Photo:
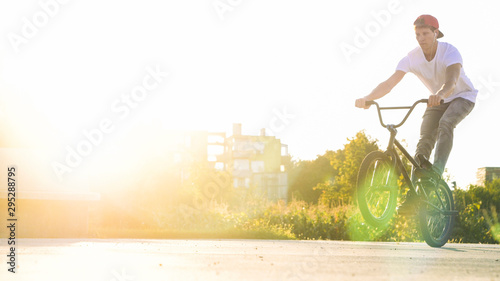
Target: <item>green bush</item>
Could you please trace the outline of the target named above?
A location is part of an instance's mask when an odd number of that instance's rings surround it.
[[[496,243],[500,242],[498,235],[498,223],[496,210],[500,210],[500,178],[494,181],[486,183],[485,186],[479,186],[473,185],[469,186],[467,190],[463,190],[459,189],[455,191],[455,202],[456,208],[459,212],[451,239],[456,242],[469,243]],[[491,217],[494,219],[489,219]]]
[[[355,205],[329,206],[298,201],[272,203],[258,197],[246,196],[232,204],[208,200],[201,204],[186,203],[180,202],[162,207],[154,206],[142,209],[139,216],[135,215],[137,220],[131,220],[131,216],[118,210],[123,219],[113,216],[116,212],[104,209],[106,221],[91,223],[91,232],[98,237],[108,237],[191,238],[242,238],[334,240],[377,241],[408,242],[421,240],[416,218],[407,218],[396,216],[386,228],[373,228],[365,223]],[[497,199],[500,192],[498,181],[484,186],[471,186],[466,190],[455,190],[456,207],[459,212],[451,238],[451,242],[470,243],[498,243],[500,239],[500,225],[496,211],[499,202]],[[103,213],[97,213],[100,218]]]
[[[374,228],[366,224],[359,213],[356,206],[352,205],[347,205],[334,207],[330,207],[323,205],[311,204],[301,201],[292,201],[287,205],[280,203],[274,204],[269,207],[258,215],[258,219],[279,227],[289,229],[294,236],[299,239],[307,239],[318,240],[322,239],[335,240],[378,241],[415,241],[419,239],[419,235],[417,230],[415,221],[406,219],[401,217],[396,217],[391,224],[382,229],[378,228]]]

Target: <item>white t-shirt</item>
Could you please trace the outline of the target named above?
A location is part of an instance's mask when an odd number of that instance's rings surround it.
[[[438,42],[438,45],[435,57],[431,61],[427,61],[421,48],[418,47],[409,52],[407,56],[400,61],[396,69],[405,72],[405,73],[410,72],[416,75],[430,91],[433,94],[440,90],[445,82],[446,67],[458,63],[462,64],[460,75],[453,92],[454,93],[444,100],[447,102],[460,97],[475,103],[478,90],[477,91],[472,84],[469,78],[465,75],[462,58],[458,50],[450,44],[445,42]]]

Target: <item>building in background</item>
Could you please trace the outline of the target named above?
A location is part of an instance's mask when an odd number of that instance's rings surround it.
[[[273,136],[266,136],[265,129],[261,129],[260,135],[256,136],[252,135],[242,135],[242,124],[233,124],[233,134],[225,140],[225,152],[219,156],[224,166],[224,169],[231,173],[233,178],[233,184],[235,188],[253,188],[271,200],[287,200],[288,186],[288,178],[284,163],[289,158],[287,145],[281,144],[280,140]]]
[[[189,179],[191,168],[196,165],[227,172],[231,175],[234,188],[253,190],[273,201],[282,200],[287,200],[288,186],[288,178],[284,163],[289,162],[288,147],[275,137],[266,135],[265,129],[261,130],[259,135],[242,135],[242,124],[234,124],[232,135],[228,136],[223,132],[180,131],[164,132],[161,138],[156,138],[164,145],[158,146],[154,145],[156,155],[161,155],[164,160],[162,167],[179,172],[181,183]]]
[[[487,182],[490,182],[496,179],[500,178],[500,167],[483,167],[478,169],[477,174],[477,185],[483,185]]]

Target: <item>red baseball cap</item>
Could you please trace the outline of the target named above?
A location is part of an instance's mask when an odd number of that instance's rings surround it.
[[[428,27],[432,27],[439,30],[437,31],[439,32],[437,38],[440,38],[444,36],[444,35],[439,29],[439,24],[438,20],[434,17],[430,15],[420,15],[415,21],[414,23],[415,27],[423,27],[427,26]]]

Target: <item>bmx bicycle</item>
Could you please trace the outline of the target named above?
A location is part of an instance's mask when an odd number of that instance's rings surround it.
[[[366,155],[360,167],[357,182],[357,200],[360,211],[365,221],[375,228],[387,225],[394,215],[397,207],[399,190],[404,188],[399,187],[398,181],[403,175],[403,181],[409,188],[408,195],[416,196],[417,200],[416,214],[418,218],[419,228],[425,242],[432,247],[441,247],[449,240],[454,223],[454,219],[458,212],[454,208],[454,202],[452,193],[446,182],[442,179],[434,180],[423,176],[418,171],[423,171],[424,165],[431,165],[425,160],[418,162],[408,153],[396,138],[397,128],[404,124],[415,107],[420,103],[427,103],[428,99],[423,99],[416,102],[411,106],[393,107],[381,107],[374,101],[365,102],[369,105],[375,105],[377,108],[380,124],[390,132],[389,143],[386,152],[374,151]],[[396,125],[383,123],[382,110],[398,110],[407,109],[406,115],[400,123]],[[416,172],[412,179],[402,163],[403,156],[410,162]],[[402,156],[398,155],[398,149]]]

